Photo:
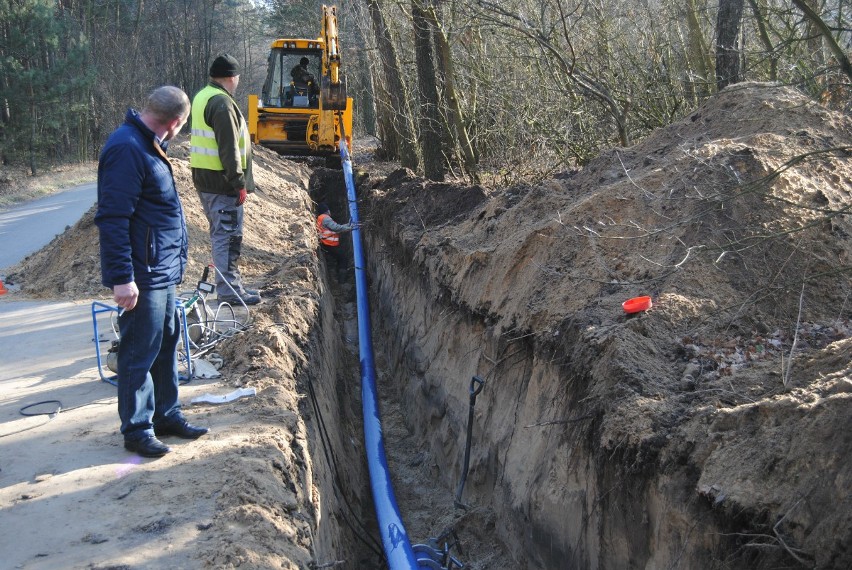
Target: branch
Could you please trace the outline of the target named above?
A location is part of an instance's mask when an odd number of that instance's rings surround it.
[[[784,386],[787,387],[789,382],[794,351],[796,347],[798,340],[799,327],[801,319],[805,286],[805,282],[803,280],[799,301],[798,313],[796,326],[785,373],[782,380]]]
[[[841,70],[852,80],[852,64],[841,47],[837,43],[830,29],[815,11],[803,0],[791,0],[820,31],[826,43],[833,54],[838,60]]]

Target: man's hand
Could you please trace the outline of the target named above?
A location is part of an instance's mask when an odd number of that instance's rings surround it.
[[[236,202],[236,205],[243,205],[247,197],[247,190],[244,188],[242,188],[238,190],[238,194]]]
[[[139,291],[134,281],[121,285],[116,285],[113,287],[114,299],[117,305],[124,310],[129,311],[135,307],[138,301]]]

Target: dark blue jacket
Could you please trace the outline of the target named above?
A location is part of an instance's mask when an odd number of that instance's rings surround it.
[[[130,109],[123,124],[110,136],[101,152],[98,167],[98,205],[95,222],[100,232],[100,244],[102,283],[109,288],[134,281],[140,290],[160,289],[182,281],[187,259],[188,238],[182,207],[175,184],[171,165],[165,154],[167,143],[158,144],[155,134],[143,123],[135,110]]]

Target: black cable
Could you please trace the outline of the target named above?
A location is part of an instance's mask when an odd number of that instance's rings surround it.
[[[19,410],[20,414],[26,416],[31,416],[48,415],[52,418],[63,410],[62,405],[59,400],[45,400],[25,406]],[[25,410],[40,405],[48,404],[53,403],[57,404],[57,409],[51,412],[26,413]]]
[[[359,522],[360,530],[355,528],[347,516],[342,517],[357,538],[375,554],[384,560],[384,551],[376,539],[360,521],[359,516],[346,498],[337,467],[337,463],[334,459],[330,441],[314,388],[312,379],[308,377],[307,382],[308,390],[312,405],[317,416],[321,447],[333,472],[334,485],[351,515]],[[362,535],[364,531],[369,540]]]
[[[106,399],[97,400],[66,408],[62,407],[61,401],[57,400],[46,400],[27,405],[19,409],[20,414],[26,416],[32,416],[47,415],[51,416],[51,419],[61,412],[65,412],[93,405],[98,405],[112,403],[117,399],[115,398],[104,398]],[[37,406],[42,405],[52,403],[57,404],[57,409],[51,412],[26,413],[25,410]]]
[[[61,411],[68,411],[91,405],[109,403],[111,399],[91,402],[68,408],[63,408],[60,400],[45,400],[29,404],[19,409],[19,413],[24,416],[30,417],[41,416],[49,416],[48,421],[13,432],[5,434],[1,434],[0,438],[18,434],[47,424],[58,415]],[[27,409],[46,404],[56,404],[56,409],[52,411],[30,413],[26,412]]]

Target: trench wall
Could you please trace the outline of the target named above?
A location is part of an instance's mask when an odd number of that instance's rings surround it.
[[[310,540],[314,564],[350,568],[379,567],[380,543],[369,544],[375,532],[361,433],[358,363],[345,339],[348,332],[346,301],[340,297],[340,288],[330,286],[325,258],[321,253],[313,223],[309,222],[303,249],[285,259],[280,275],[271,276],[283,289],[270,313],[271,321],[294,322],[305,321],[300,334],[285,327],[285,332],[296,342],[291,346],[283,343],[282,352],[296,353],[299,364],[294,366],[299,415],[304,424],[305,441],[298,455],[302,460],[300,467],[308,473],[300,483],[305,487],[301,492],[310,498],[310,506],[294,516],[304,517],[309,521],[312,533]],[[307,191],[297,197],[304,200],[296,214],[302,216],[310,209]],[[330,182],[311,176],[312,183],[322,188]]]
[[[369,236],[369,261],[374,326],[382,328],[376,336],[383,339],[408,425],[439,466],[443,484],[453,493],[460,480],[467,426],[470,382],[474,374],[487,381],[476,402],[470,465],[462,502],[473,505],[490,505],[496,512],[498,535],[512,553],[519,569],[677,567],[685,560],[710,566],[716,544],[705,542],[704,526],[713,522],[705,517],[703,508],[682,510],[695,491],[689,465],[671,464],[665,473],[643,471],[642,450],[618,449],[603,452],[598,445],[600,415],[604,412],[590,403],[602,378],[620,376],[618,360],[611,347],[583,337],[583,330],[558,330],[559,342],[543,343],[538,336],[511,328],[497,314],[481,315],[453,302],[452,292],[443,290],[422,266],[406,262],[398,242],[390,245],[377,235]]]
[[[354,516],[364,518],[360,497],[366,484],[365,473],[360,469],[361,461],[355,448],[345,443],[345,424],[351,421],[350,407],[345,404],[351,397],[346,388],[347,382],[338,382],[342,344],[334,314],[336,305],[320,263],[318,325],[314,339],[314,362],[306,373],[304,395],[301,405],[309,435],[311,460],[313,464],[318,501],[315,543],[317,550],[315,556],[318,563],[329,563],[337,560],[359,558],[357,542],[350,524]],[[310,394],[308,382],[315,395]]]
[[[306,359],[296,375],[296,395],[304,435],[296,442],[300,448],[295,461],[305,474],[298,483],[300,495],[308,498],[302,510],[293,516],[300,517],[310,524],[312,535],[309,541],[313,561],[318,567],[377,568],[382,565],[381,543],[377,537],[366,463],[364,456],[360,409],[360,393],[358,360],[351,350],[358,347],[352,333],[350,304],[336,295],[340,290],[329,286],[324,259],[319,255],[309,269],[316,272],[315,290],[302,293],[301,303],[289,308],[300,312],[306,306],[313,309],[304,313],[309,319],[309,334],[305,343],[297,348]]]

